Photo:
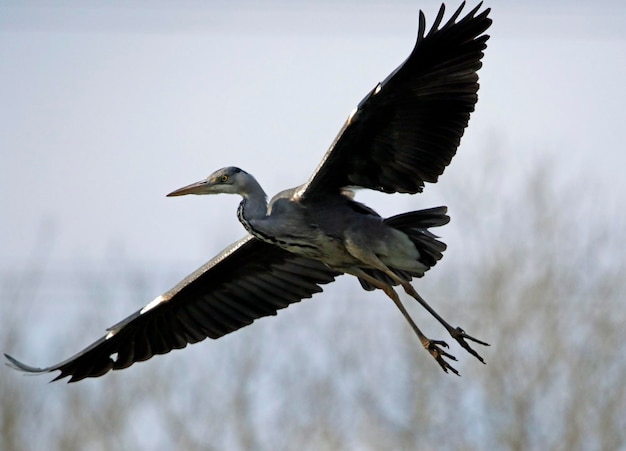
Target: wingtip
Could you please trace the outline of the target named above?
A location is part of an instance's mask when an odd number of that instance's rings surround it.
[[[426,20],[424,12],[421,9],[419,12],[418,25],[418,29],[417,42],[418,42],[424,38],[424,36],[426,29]]]
[[[27,365],[21,362],[10,355],[6,353],[4,353],[5,358],[9,361],[4,363],[9,367],[15,370],[30,373],[36,374],[49,372],[48,370]]]
[[[5,365],[11,368],[16,370],[20,370],[20,367],[21,363],[7,353],[3,353],[5,358],[9,362],[5,362]]]

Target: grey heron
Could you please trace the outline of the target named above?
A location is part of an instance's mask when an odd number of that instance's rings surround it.
[[[236,215],[249,234],[229,247],[167,292],[159,296],[140,310],[108,329],[106,335],[74,356],[58,364],[43,368],[29,366],[5,354],[12,367],[30,373],[61,372],[54,380],[70,377],[69,382],[102,375],[204,339],[218,338],[312,295],[343,273],[356,276],[365,290],[380,289],[393,300],[424,346],[445,372],[459,373],[448,361],[457,359],[447,352],[448,345],[444,341],[428,339],[409,316],[394,287],[400,286],[438,320],[460,345],[484,364],[483,359],[467,342],[488,345],[446,322],[414,289],[411,282],[437,263],[446,247],[428,228],[445,225],[449,220],[445,206],[383,218],[369,207],[354,200],[351,189],[362,188],[391,193],[420,193],[426,182],[435,183],[455,154],[477,100],[479,69],[489,35],[484,34],[491,24],[488,8],[480,12],[481,3],[460,19],[463,3],[444,24],[444,4],[427,33],[424,14],[420,11],[417,40],[408,58],[382,82],[377,84],[352,112],[312,176],[302,186],[280,192],[268,203],[266,194],[253,176],[238,167],[226,167],[213,173],[205,179],[174,191],[167,196],[231,193],[242,196]]]

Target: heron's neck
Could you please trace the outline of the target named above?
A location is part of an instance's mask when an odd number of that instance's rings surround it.
[[[264,191],[255,179],[251,177],[247,182],[245,191],[241,194],[243,198],[238,208],[237,214],[240,221],[248,230],[249,227],[249,222],[252,221],[264,218],[267,214],[267,197]]]

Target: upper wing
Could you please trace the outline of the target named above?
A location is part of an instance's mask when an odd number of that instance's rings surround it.
[[[477,100],[478,82],[477,72],[481,65],[481,60],[489,35],[482,34],[490,25],[489,8],[477,15],[481,3],[457,23],[463,4],[440,29],[444,13],[443,4],[430,31],[425,35],[425,18],[420,10],[418,35],[416,44],[408,59],[366,96],[350,116],[313,175],[297,194],[305,199],[312,199],[348,186],[358,186],[390,193],[395,192],[420,193],[425,182],[436,182],[454,155]]]
[[[61,371],[54,381],[71,375],[69,382],[75,382],[87,377],[101,376],[109,371],[126,368],[136,362],[146,360],[157,354],[163,354],[209,337],[217,338],[250,324],[257,318],[276,314],[278,310],[322,290],[319,285],[331,282],[338,274],[319,262],[294,255],[277,247],[248,236],[230,247],[186,278],[172,289],[108,330],[108,334],[72,357],[58,364],[45,368],[39,368],[28,366],[5,354],[14,368],[33,373],[45,373],[57,370]]]

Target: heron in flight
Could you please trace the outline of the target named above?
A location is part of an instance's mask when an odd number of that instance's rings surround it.
[[[410,317],[394,288],[399,286],[434,316],[460,345],[484,364],[483,359],[468,343],[488,345],[446,322],[410,285],[413,278],[420,277],[440,260],[446,247],[428,228],[445,225],[449,220],[444,206],[383,218],[369,207],[354,200],[352,188],[362,188],[391,193],[420,193],[426,182],[435,183],[454,156],[477,100],[478,72],[489,35],[483,34],[490,26],[489,9],[481,10],[481,3],[459,20],[463,3],[444,24],[444,4],[427,33],[424,14],[420,11],[417,41],[408,58],[382,82],[376,85],[352,112],[312,176],[301,186],[280,192],[268,204],[266,194],[254,177],[244,170],[234,167],[221,168],[203,180],[174,191],[167,196],[222,194],[238,194],[242,199],[236,214],[249,235],[229,247],[167,292],[159,296],[140,310],[108,329],[106,335],[74,356],[58,364],[43,368],[29,366],[5,354],[13,368],[32,373],[61,372],[54,380],[70,377],[69,382],[99,376],[210,337],[216,339],[314,294],[341,274],[355,275],[365,290],[381,289],[398,307],[424,346],[444,371],[459,374],[449,361],[457,359],[447,352],[448,345],[444,341],[428,339]]]

